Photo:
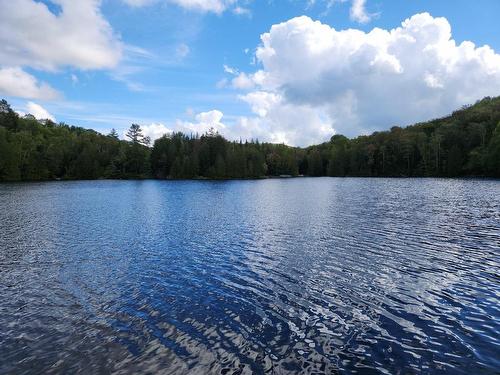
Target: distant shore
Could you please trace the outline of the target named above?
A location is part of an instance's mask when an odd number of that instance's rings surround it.
[[[336,134],[327,142],[303,148],[252,140],[229,141],[213,129],[202,135],[196,134],[170,133],[155,140],[153,144],[138,124],[132,124],[126,134],[126,140],[119,139],[118,132],[113,130],[107,136],[92,130],[47,121],[38,121],[32,116],[19,117],[5,101],[1,101],[0,116],[0,181],[23,181],[121,179],[151,178],[180,180],[191,179],[229,180],[236,179],[287,178],[301,176],[322,177],[500,177],[500,97],[484,99],[473,105],[455,111],[450,116],[403,128],[394,126],[388,130],[351,138]]]

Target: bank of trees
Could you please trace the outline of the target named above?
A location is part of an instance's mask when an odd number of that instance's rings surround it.
[[[253,141],[230,142],[214,131],[198,136],[175,133],[167,135],[150,144],[150,140],[142,134],[141,127],[133,123],[126,135],[126,140],[120,140],[115,130],[105,136],[98,132],[51,121],[39,122],[32,116],[19,117],[4,100],[0,101],[0,181],[67,179],[128,178],[253,178],[284,175],[335,176],[485,176],[500,177],[500,98],[486,98],[472,106],[460,109],[447,117],[404,128],[394,127],[389,130],[349,139],[341,135],[334,135],[329,142],[306,148],[299,148]]]
[[[141,178],[150,176],[150,164],[149,160],[150,150],[141,138],[127,142],[119,140],[117,132],[113,131],[108,135],[103,135],[95,131],[72,126],[62,123],[57,124],[49,120],[39,122],[32,116],[19,117],[10,107],[4,99],[0,103],[0,181],[68,179],[127,178]]]
[[[176,133],[162,137],[155,142],[151,155],[153,175],[157,178],[192,178],[196,177],[217,178],[256,178],[269,175],[290,174],[298,175],[297,164],[299,149],[289,147],[282,145],[276,145],[261,143],[257,141],[245,142],[229,142],[216,132],[211,131],[201,137],[187,136],[181,133]]]
[[[313,170],[321,175],[338,176],[484,176],[500,177],[500,97],[498,98],[485,98],[472,106],[468,106],[456,111],[450,116],[403,128],[393,127],[388,131],[374,133],[368,136],[361,136],[351,140],[339,135],[333,136],[330,142],[308,148],[308,154],[320,153],[322,164]]]
[[[159,178],[192,178],[198,176],[213,178],[240,178],[287,175],[332,176],[473,176],[485,176],[500,177],[500,98],[486,98],[472,106],[464,107],[447,117],[403,128],[394,126],[389,130],[349,139],[341,135],[334,135],[329,142],[302,149],[282,145],[253,142],[229,142],[213,132],[199,138],[177,133],[165,136],[155,142],[151,155],[153,176]]]

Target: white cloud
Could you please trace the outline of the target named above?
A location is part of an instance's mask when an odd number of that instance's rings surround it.
[[[162,123],[152,123],[149,125],[141,125],[141,128],[144,135],[150,137],[152,141],[156,140],[166,134],[169,134],[175,131],[180,131],[186,134],[197,134],[201,135],[206,133],[212,128],[222,134],[226,134],[230,139],[233,135],[227,132],[228,127],[222,123],[223,113],[218,110],[210,110],[212,111],[202,112],[195,115],[193,121],[180,120],[176,120],[174,124],[170,127],[168,127]],[[123,137],[125,137],[127,130],[124,130]],[[190,114],[191,110],[189,110],[187,114]]]
[[[133,7],[140,7],[144,6],[149,5],[159,0],[123,0],[125,3]]]
[[[238,6],[234,8],[233,11],[234,14],[239,15],[251,17],[252,13],[250,9]]]
[[[178,119],[170,125],[159,123],[152,123],[148,125],[141,125],[144,134],[150,137],[152,141],[172,132],[182,132],[187,135],[194,134],[202,135],[213,129],[229,140],[247,140],[256,139],[276,143],[308,145],[313,143],[318,139],[331,136],[333,130],[321,114],[307,106],[297,106],[282,102],[280,97],[269,98],[267,93],[253,93],[246,96],[242,96],[241,99],[251,104],[256,117],[235,117],[227,123],[224,119],[224,114],[220,111],[215,109],[193,115],[189,110],[187,114],[193,120],[184,120]],[[302,123],[314,124],[316,132],[303,133]],[[275,103],[271,106],[267,105],[269,100]],[[123,136],[127,133],[125,129]]]
[[[325,4],[325,10],[321,15],[326,15],[332,9],[335,4],[340,3],[345,3],[350,2],[350,7],[349,11],[351,20],[360,23],[367,23],[371,21],[375,17],[379,15],[379,13],[369,13],[366,9],[366,0],[324,0],[317,2]],[[312,7],[316,4],[316,0],[308,0],[306,8],[307,9]]]
[[[204,12],[213,12],[219,14],[226,10],[227,7],[235,2],[231,0],[170,0],[170,2],[187,9],[199,11]]]
[[[164,124],[160,123],[153,123],[149,125],[141,126],[141,128],[143,131],[144,136],[149,136],[152,142],[157,139],[164,135],[172,132],[172,130],[166,127]],[[124,135],[126,132],[125,130]]]
[[[27,113],[31,114],[36,118],[41,120],[48,119],[55,121],[55,117],[46,110],[45,108],[38,104],[33,102],[28,102],[26,108],[27,109]]]
[[[244,101],[250,105],[252,112],[258,116],[257,118],[244,119],[240,119],[233,131],[236,131],[243,123],[247,124],[246,131],[252,130],[253,134],[244,136],[247,138],[258,138],[264,141],[269,141],[275,143],[281,143],[304,146],[319,142],[329,138],[334,132],[328,117],[324,111],[319,110],[309,105],[304,105],[293,103],[289,103],[281,94],[262,91],[255,91],[240,97]],[[251,123],[251,127],[247,126]]]
[[[48,84],[44,82],[40,82],[33,76],[18,67],[9,67],[7,68],[0,68],[0,93],[6,95],[24,98],[48,100],[60,97],[60,94]]]
[[[236,4],[238,0],[163,0],[165,2],[189,10],[201,12],[210,12],[218,14],[222,13]],[[162,0],[122,0],[128,5],[136,7],[140,7],[153,4],[162,1]],[[237,10],[240,7],[236,7],[232,10],[236,13],[239,14]],[[245,8],[240,8],[242,12]]]
[[[350,11],[350,15],[351,19],[357,22],[362,23],[366,23],[370,21],[372,17],[372,15],[368,13],[367,12],[365,7],[366,5],[366,0],[352,0],[352,5]]]
[[[245,73],[241,73],[232,80],[232,85],[234,88],[241,89],[245,90],[254,88],[255,85],[253,77],[250,76]]]
[[[37,70],[56,71],[69,66],[82,70],[111,68],[117,65],[122,55],[122,44],[100,12],[101,0],[51,0],[51,9],[43,2],[31,0],[0,0],[0,92],[7,95],[28,98],[48,100],[57,98],[61,95],[46,83],[40,81],[22,68],[29,67]],[[73,73],[70,78],[74,84],[78,82],[78,77]]]
[[[236,75],[240,72],[235,68],[231,67],[225,64],[223,66],[224,72],[225,72],[232,75]]]
[[[494,96],[500,93],[500,55],[487,46],[477,47],[471,42],[464,42],[458,45],[451,37],[451,26],[445,18],[435,18],[426,13],[415,15],[402,23],[401,27],[390,30],[376,28],[367,33],[353,29],[337,31],[330,26],[303,16],[272,26],[271,30],[261,36],[262,44],[257,48],[256,57],[263,67],[253,74],[246,74],[245,78],[251,79],[257,88],[241,98],[249,104],[261,126],[268,127],[268,139],[282,138],[294,144],[302,145],[327,140],[334,130],[350,136],[387,128],[393,125],[403,125],[441,116],[449,113],[464,104],[471,103],[485,96]]]
[[[269,127],[264,125],[262,120],[258,118],[239,117],[229,125],[223,120],[224,114],[218,110],[210,110],[212,111],[203,112],[196,114],[193,121],[177,120],[172,128],[176,131],[180,131],[186,134],[196,134],[201,135],[206,133],[211,129],[213,129],[226,138],[230,140],[237,140],[241,139],[245,140],[256,139],[266,139],[270,140],[269,133]],[[279,138],[274,141],[280,142]]]
[[[9,66],[29,66],[34,68],[54,71],[61,67],[72,66],[81,69],[98,69],[114,67],[120,61],[123,47],[109,24],[100,13],[100,0],[53,0],[52,3],[60,7],[60,12],[56,15],[42,2],[30,0],[0,0],[0,65]]]
[[[237,69],[224,64],[223,66],[224,72],[229,74],[235,76],[231,81],[231,86],[235,88],[245,90],[249,89],[254,88],[255,84],[255,78],[245,73],[241,72]],[[217,87],[220,88],[226,87],[229,80],[225,78],[217,83]]]
[[[31,101],[27,103],[25,108],[21,111],[17,111],[17,112],[20,116],[24,116],[28,114],[29,114],[33,115],[36,119],[41,120],[47,120],[47,119],[55,122],[56,120],[54,116],[45,109],[45,108],[38,104]]]
[[[175,126],[175,131],[181,131],[187,134],[197,134],[201,135],[207,132],[212,128],[222,134],[225,134],[226,125],[222,123],[223,113],[218,110],[210,110],[212,111],[203,112],[196,115],[193,122],[187,121],[177,120]]]
[[[257,117],[238,117],[228,123],[223,120],[224,114],[218,110],[213,110],[197,114],[193,121],[177,120],[171,129],[175,131],[180,131],[186,134],[195,134],[202,135],[213,129],[230,140],[244,140],[257,139],[274,143],[297,144],[312,144],[316,139],[331,136],[333,130],[317,112],[307,106],[296,106],[281,102],[279,97],[273,98],[275,104],[267,107],[266,94],[262,92],[262,96],[256,95],[241,98],[251,103]],[[316,133],[303,134],[302,126],[304,122],[315,124]]]
[[[282,99],[281,95],[269,92],[263,91],[257,91],[248,94],[244,96],[240,96],[241,99],[248,103],[251,107],[252,111],[256,114],[261,117],[266,117],[270,110],[278,104],[282,103]]]

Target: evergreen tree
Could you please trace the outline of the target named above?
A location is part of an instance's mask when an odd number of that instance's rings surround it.
[[[110,137],[117,140],[119,139],[119,136],[116,130],[117,129],[112,128],[109,134],[107,135]]]
[[[0,181],[60,179],[121,178],[209,178],[255,178],[284,175],[337,176],[485,176],[500,177],[500,98],[484,98],[474,105],[456,111],[449,116],[403,128],[397,126],[385,131],[351,139],[335,134],[329,142],[305,148],[290,147],[282,144],[261,143],[256,140],[231,142],[225,139],[213,128],[201,136],[176,133],[166,135],[156,140],[152,146],[138,124],[132,124],[126,135],[127,141],[120,140],[115,129],[106,136],[94,131],[50,121],[40,122],[32,116],[19,117],[5,100],[0,100]]]

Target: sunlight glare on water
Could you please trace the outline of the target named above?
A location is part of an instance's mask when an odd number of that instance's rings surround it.
[[[253,373],[416,373],[491,374],[500,372],[500,282],[499,275],[500,221],[500,181],[494,180],[301,178],[297,179],[250,181],[107,181],[0,184],[0,373],[134,373],[139,372],[248,374]]]

